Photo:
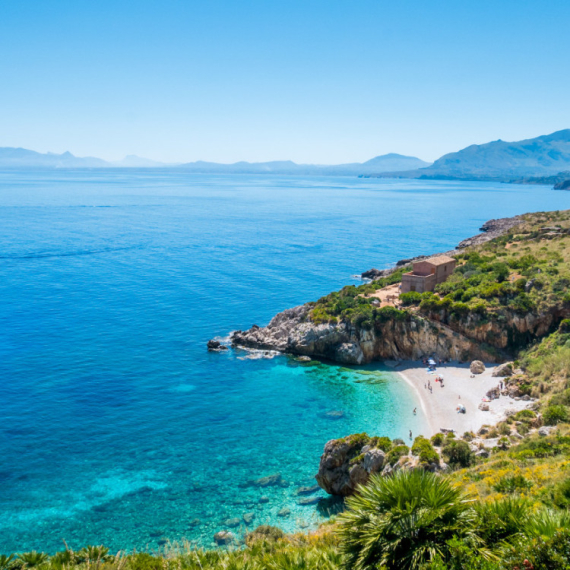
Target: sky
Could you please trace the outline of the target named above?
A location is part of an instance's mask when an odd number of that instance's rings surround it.
[[[467,146],[497,140],[519,140],[570,128],[570,2],[566,0],[325,0],[161,0],[149,1],[5,0],[0,3],[0,145],[118,160],[129,153],[171,163],[204,160],[222,162],[283,160],[324,164],[364,161],[390,151],[431,160]]]

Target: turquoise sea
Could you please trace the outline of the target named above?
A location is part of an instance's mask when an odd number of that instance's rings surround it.
[[[72,547],[104,543],[113,549],[155,549],[168,540],[187,539],[210,548],[214,532],[241,520],[233,532],[244,533],[243,514],[254,513],[252,525],[271,523],[290,531],[314,525],[337,507],[331,500],[308,506],[298,505],[297,487],[313,483],[323,445],[330,439],[358,431],[404,438],[422,431],[424,419],[411,413],[417,402],[405,383],[380,365],[346,369],[329,363],[301,364],[285,357],[251,360],[245,353],[211,354],[204,349],[207,339],[256,324],[263,325],[277,312],[357,281],[353,275],[371,267],[384,268],[400,258],[449,249],[476,232],[486,219],[531,211],[570,208],[570,194],[539,186],[312,177],[186,175],[178,171],[108,171],[0,172],[0,552],[62,549],[64,540]],[[258,488],[250,481],[279,472],[284,485]],[[291,511],[287,517],[276,516],[283,507]]]

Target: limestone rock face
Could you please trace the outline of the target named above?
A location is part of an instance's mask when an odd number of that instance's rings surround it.
[[[513,362],[507,362],[502,364],[501,364],[494,369],[492,373],[492,377],[505,377],[513,375]]]
[[[358,485],[366,484],[371,474],[381,472],[384,465],[385,454],[381,449],[371,448],[368,444],[371,438],[361,435],[357,435],[327,442],[321,459],[316,479],[320,487],[331,495],[348,496],[355,492]]]
[[[472,374],[480,374],[484,372],[485,371],[485,367],[483,363],[479,360],[475,360],[473,361],[472,361],[470,366],[470,370]]]
[[[440,358],[463,361],[473,358],[495,361],[496,356],[485,351],[477,340],[473,340],[441,323],[416,315],[410,315],[404,320],[388,320],[371,329],[357,327],[348,322],[326,323],[317,324],[310,320],[311,305],[303,305],[282,312],[275,316],[266,327],[254,327],[246,331],[234,331],[231,336],[231,344],[236,347],[277,350],[281,352],[326,359],[347,364],[361,364],[379,360],[420,359],[426,355],[433,354]]]

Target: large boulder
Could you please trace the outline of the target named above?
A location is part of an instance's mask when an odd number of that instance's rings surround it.
[[[500,391],[498,387],[495,387],[486,392],[486,397],[491,400],[498,399],[500,396]]]
[[[494,377],[505,377],[513,375],[513,362],[508,362],[499,365],[493,370],[492,375]]]
[[[384,466],[385,454],[382,450],[369,446],[370,438],[365,434],[356,434],[344,438],[330,441],[325,445],[324,453],[321,457],[319,468],[316,479],[320,487],[331,495],[346,496],[353,494],[358,486],[366,484],[371,474],[381,472]]]
[[[470,366],[470,370],[472,374],[481,374],[485,371],[485,367],[483,362],[479,360],[476,360],[472,361]]]

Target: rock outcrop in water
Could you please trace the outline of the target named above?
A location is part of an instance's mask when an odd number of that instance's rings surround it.
[[[385,452],[375,447],[370,438],[364,434],[356,434],[340,439],[332,440],[327,443],[320,461],[319,469],[316,479],[320,487],[328,493],[333,495],[346,496],[353,494],[358,486],[366,483],[371,474],[382,472],[385,461]]]
[[[429,448],[430,452],[427,456],[423,456],[421,450],[417,456],[418,450],[410,449],[400,440],[391,441],[385,437],[371,437],[363,433],[349,436],[327,442],[320,460],[318,473],[315,477],[320,487],[331,495],[348,496],[355,493],[359,485],[365,485],[373,474],[388,475],[400,469],[414,469],[419,468],[430,471],[446,470],[447,466],[441,462],[439,456],[429,442],[420,437],[415,440],[424,440],[416,444],[419,448]]]

